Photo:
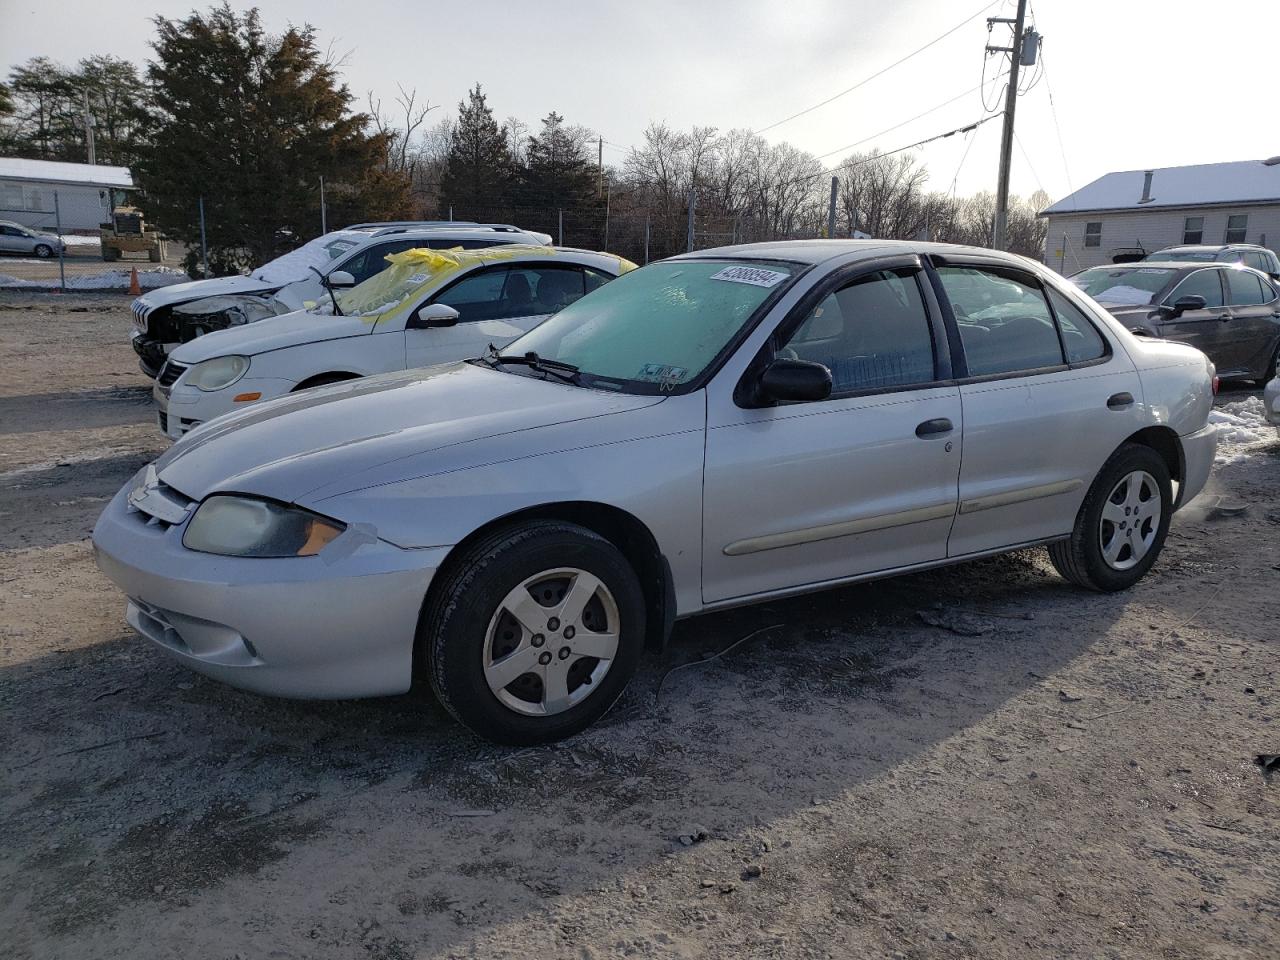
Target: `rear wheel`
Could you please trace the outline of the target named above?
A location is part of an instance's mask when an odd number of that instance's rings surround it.
[[[1163,547],[1172,513],[1172,485],[1165,459],[1149,447],[1128,443],[1115,452],[1099,472],[1080,509],[1070,538],[1050,545],[1049,556],[1061,576],[1082,587],[1108,592],[1125,589],[1137,582],[1150,569]]]
[[[1255,382],[1260,386],[1265,386],[1271,379],[1275,378],[1280,367],[1280,343],[1278,343],[1273,353],[1270,361],[1262,378]]]
[[[624,556],[610,542],[584,527],[557,521],[535,521],[500,531],[475,543],[450,569],[419,623],[418,650],[438,699],[460,721],[481,736],[501,743],[527,745],[559,739],[580,731],[602,716],[622,693],[640,661],[645,623],[644,599],[637,578]]]

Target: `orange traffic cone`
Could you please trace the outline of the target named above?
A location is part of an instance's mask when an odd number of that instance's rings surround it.
[[[137,296],[141,295],[141,291],[138,274],[136,267],[131,268],[130,284],[128,291],[129,295]]]

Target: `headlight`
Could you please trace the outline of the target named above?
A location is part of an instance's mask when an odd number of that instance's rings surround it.
[[[251,362],[247,356],[224,356],[201,362],[192,366],[186,375],[186,383],[196,387],[203,391],[216,391],[231,385],[245,375]]]
[[[270,558],[313,556],[345,530],[345,525],[298,508],[289,507],[269,501],[230,495],[214,495],[200,505],[188,525],[183,538],[183,545],[192,550],[227,556]]]

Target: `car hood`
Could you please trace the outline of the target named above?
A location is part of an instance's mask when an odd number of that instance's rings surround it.
[[[155,463],[160,480],[197,501],[216,491],[250,493],[287,502],[303,502],[312,492],[351,487],[351,478],[394,461],[436,452],[438,471],[452,467],[444,448],[462,448],[474,442],[574,421],[623,413],[663,402],[661,397],[622,395],[548,381],[462,362],[338,383],[291,395],[215,419],[186,435]]]
[[[273,317],[267,317],[252,323],[208,333],[178,347],[169,356],[176,362],[189,365],[219,356],[236,355],[251,356],[304,343],[313,343],[368,334],[375,328],[370,318],[331,316],[300,310]]]
[[[279,289],[280,284],[270,284],[252,277],[240,276],[230,276],[192,281],[160,287],[147,292],[136,300],[148,310],[217,295],[265,293]]]

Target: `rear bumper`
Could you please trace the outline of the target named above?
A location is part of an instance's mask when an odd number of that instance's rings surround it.
[[[100,569],[127,595],[126,619],[133,628],[167,654],[195,671],[240,688],[269,695],[330,700],[405,693],[411,685],[414,640],[420,608],[431,578],[446,550],[404,550],[378,539],[331,563],[320,557],[266,560],[220,557],[188,550],[180,542],[185,523],[170,527],[148,524],[145,516],[127,508],[128,487],[112,499],[93,532],[94,553]]]
[[[1270,381],[1264,389],[1264,414],[1268,422],[1276,426],[1280,434],[1280,375]]]
[[[1180,438],[1183,453],[1184,467],[1184,475],[1179,486],[1178,497],[1175,510],[1188,503],[1203,490],[1208,480],[1215,459],[1217,443],[1217,431],[1215,426],[1211,424],[1198,431]]]

